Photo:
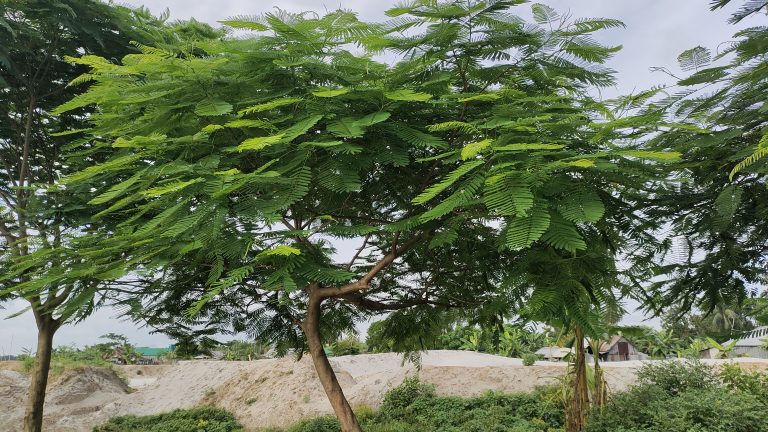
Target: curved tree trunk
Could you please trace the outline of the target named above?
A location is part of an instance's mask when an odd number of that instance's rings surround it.
[[[23,428],[24,432],[42,432],[43,413],[46,390],[51,361],[53,337],[57,328],[57,322],[48,315],[42,315],[35,313],[38,330],[38,336],[36,356],[28,392],[28,396],[23,423]]]
[[[313,361],[316,371],[340,424],[341,432],[361,432],[361,428],[351,407],[343,392],[323,347],[319,329],[322,299],[318,296],[310,294],[306,317],[301,326],[307,340],[310,355]]]
[[[577,327],[575,331],[576,342],[574,346],[576,353],[574,368],[573,394],[571,395],[571,399],[566,409],[566,432],[581,432],[586,425],[586,418],[589,407],[589,394],[587,381],[586,360],[584,341],[584,335],[582,329]]]

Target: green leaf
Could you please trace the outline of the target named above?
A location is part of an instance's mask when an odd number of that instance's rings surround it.
[[[175,192],[185,188],[191,185],[204,181],[204,178],[196,178],[186,181],[175,181],[166,185],[155,187],[142,192],[143,195],[148,196],[152,196],[157,197],[169,193]]]
[[[532,5],[532,9],[534,20],[539,24],[547,24],[552,23],[559,19],[560,15],[551,7],[544,4],[537,3]]]
[[[330,123],[327,127],[328,131],[338,136],[349,138],[361,137],[364,133],[363,128],[358,124],[354,118],[346,117]]]
[[[574,224],[553,213],[547,232],[541,238],[542,241],[556,248],[564,250],[569,252],[574,253],[580,250],[585,250],[587,246],[586,243]]]
[[[242,29],[258,31],[268,31],[269,27],[261,23],[239,19],[228,19],[226,20],[217,21],[220,23],[227,26],[238,29]]]
[[[685,51],[678,56],[678,61],[681,68],[685,71],[698,70],[708,65],[711,61],[711,54],[709,50],[700,46],[698,46]]]
[[[494,147],[494,151],[516,151],[539,150],[559,150],[564,148],[564,145],[556,144],[537,144],[515,143],[517,144],[501,145],[503,146]]]
[[[595,191],[588,189],[578,189],[569,193],[558,202],[557,207],[558,212],[567,220],[573,222],[596,222],[600,220],[605,212],[605,208],[603,202]]]
[[[312,94],[317,97],[328,98],[334,97],[346,94],[351,90],[344,88],[341,89],[326,89],[313,91]]]
[[[218,100],[206,100],[197,104],[194,111],[196,115],[203,116],[217,116],[227,114],[231,112],[234,106],[224,101]]]
[[[241,116],[254,113],[273,110],[274,109],[289,105],[293,105],[302,101],[303,101],[303,98],[289,97],[287,98],[282,98],[278,99],[265,103],[254,105],[241,110],[238,112],[238,116]]]
[[[505,229],[505,246],[510,249],[515,250],[529,247],[531,245],[542,237],[549,227],[550,223],[550,215],[546,208],[542,206],[535,206],[526,217],[516,217],[507,222]]]
[[[440,182],[428,188],[412,200],[413,203],[418,205],[423,204],[434,198],[443,191],[452,185],[462,177],[476,168],[482,165],[485,161],[479,160],[464,163],[450,173]]]
[[[467,160],[475,157],[477,154],[490,147],[493,140],[489,139],[486,139],[481,141],[473,143],[468,144],[463,147],[461,151],[461,156],[462,160]]]
[[[238,147],[238,151],[251,150],[260,150],[277,143],[283,141],[284,133],[275,135],[262,137],[256,137],[248,139],[242,142]]]
[[[426,101],[432,98],[431,94],[419,92],[415,92],[409,89],[402,89],[393,91],[385,92],[384,95],[387,99],[399,101],[419,101],[421,102]]]
[[[363,117],[355,121],[356,124],[362,127],[368,127],[373,125],[387,120],[391,115],[389,112],[376,112]]]
[[[274,248],[260,252],[260,253],[256,256],[260,258],[274,256],[285,256],[300,255],[301,251],[294,247],[287,245],[280,245]]]

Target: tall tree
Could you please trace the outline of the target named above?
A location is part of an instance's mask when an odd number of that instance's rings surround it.
[[[52,0],[10,0],[0,3],[0,90],[0,174],[5,180],[0,186],[0,235],[2,239],[3,271],[1,299],[21,298],[28,302],[38,328],[38,342],[23,427],[27,431],[41,431],[44,400],[54,334],[64,323],[84,317],[93,310],[95,290],[105,278],[99,271],[63,273],[57,267],[66,266],[53,255],[31,262],[27,258],[65,244],[83,228],[85,190],[52,191],[52,187],[60,177],[83,167],[69,150],[73,139],[85,124],[92,110],[86,107],[63,114],[52,110],[85,89],[87,79],[72,81],[87,69],[65,61],[65,56],[98,55],[110,60],[120,58],[132,50],[129,41],[159,41],[163,20],[151,16],[147,11],[109,5],[96,1]],[[59,271],[57,275],[48,274],[51,269]]]
[[[672,121],[683,123],[690,130],[700,129],[698,134],[682,133],[680,129],[668,131],[653,138],[655,147],[679,151],[683,156],[670,185],[661,189],[646,210],[653,219],[665,221],[666,226],[660,226],[661,247],[666,265],[659,272],[668,276],[652,286],[654,305],[658,307],[677,305],[683,312],[695,307],[706,313],[716,313],[720,305],[741,305],[743,301],[765,287],[768,246],[768,227],[764,222],[768,216],[768,157],[768,119],[765,96],[768,85],[768,71],[766,60],[768,53],[768,26],[757,26],[738,31],[733,42],[719,45],[720,53],[713,57],[711,51],[701,46],[683,52],[679,58],[680,68],[687,77],[680,79],[671,96],[650,102],[646,112],[663,112]],[[736,23],[768,7],[766,1],[746,1],[733,15],[730,22]],[[723,7],[732,1],[719,0],[711,2],[712,9]],[[672,235],[663,237],[662,231]]]
[[[397,310],[399,318],[435,317],[451,306],[498,313],[522,298],[511,297],[521,252],[537,245],[540,254],[564,265],[582,257],[592,239],[601,238],[599,252],[612,251],[610,223],[626,223],[632,212],[617,195],[642,183],[643,168],[653,158],[669,159],[668,153],[613,148],[611,130],[591,123],[596,105],[580,91],[584,86],[611,82],[608,72],[595,65],[616,50],[598,45],[587,36],[597,29],[620,24],[611,20],[577,20],[571,25],[547,7],[533,6],[539,25],[528,27],[507,11],[521,2],[422,2],[390,10],[396,20],[381,26],[362,23],[351,12],[337,11],[324,16],[278,13],[227,20],[226,25],[261,32],[257,37],[203,43],[178,51],[146,47],[117,65],[92,57],[77,59],[97,85],[60,108],[61,113],[96,103],[101,111],[80,150],[85,160],[109,159],[70,176],[64,186],[95,189],[93,234],[68,253],[74,263],[83,256],[100,265],[121,267],[113,276],[138,275],[136,292],[128,289],[126,304],[160,324],[183,306],[192,316],[250,330],[259,338],[268,338],[282,350],[308,351],[344,432],[361,430],[322,347],[366,313]],[[371,50],[392,48],[408,56],[392,69],[348,50],[356,42]],[[359,245],[349,262],[333,262],[333,252],[340,239],[355,239]],[[395,32],[424,25],[427,32],[410,38],[396,37]],[[602,221],[608,204],[614,219]]]

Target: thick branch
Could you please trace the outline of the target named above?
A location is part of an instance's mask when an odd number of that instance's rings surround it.
[[[317,289],[317,295],[322,298],[339,297],[367,289],[370,283],[378,274],[389,266],[395,259],[423,238],[421,235],[416,235],[401,246],[397,247],[396,242],[393,245],[392,251],[386,255],[380,260],[359,280],[337,288],[321,288]]]

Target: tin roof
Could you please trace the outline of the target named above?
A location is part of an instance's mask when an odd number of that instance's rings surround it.
[[[754,329],[741,338],[736,341],[736,347],[760,347],[765,345],[768,338],[768,326],[763,326]],[[732,339],[724,344],[732,343],[734,341]]]

